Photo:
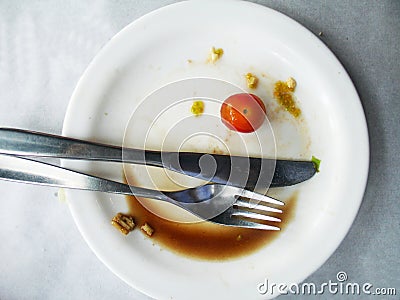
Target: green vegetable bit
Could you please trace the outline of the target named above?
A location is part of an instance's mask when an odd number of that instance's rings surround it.
[[[314,164],[317,172],[321,171],[320,170],[320,166],[321,160],[317,158],[314,156],[312,156],[312,161]]]

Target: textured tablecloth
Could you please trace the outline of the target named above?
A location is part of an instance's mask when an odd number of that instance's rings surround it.
[[[380,299],[400,299],[400,213],[399,197],[400,141],[400,83],[400,1],[287,1],[255,1],[282,12],[303,24],[314,33],[323,32],[321,38],[345,66],[358,89],[366,115],[369,129],[371,152],[371,161],[368,185],[360,211],[348,235],[331,258],[306,281],[318,284],[336,279],[336,274],[343,270],[353,282],[369,282],[376,286],[397,288],[397,296],[387,296]],[[78,79],[94,56],[109,39],[126,25],[146,13],[175,1],[145,0],[54,1],[0,0],[0,126],[11,126],[60,134],[67,104]],[[37,187],[0,182],[0,299],[150,299],[120,280],[101,263],[91,251],[79,233],[65,203],[60,202],[56,195],[58,189]],[[365,296],[339,296],[325,293],[317,299],[366,299]],[[299,299],[306,296],[286,296],[282,299]]]

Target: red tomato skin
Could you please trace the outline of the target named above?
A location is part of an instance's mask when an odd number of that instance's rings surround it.
[[[253,94],[242,93],[229,96],[224,102],[221,107],[220,113],[223,124],[229,128],[229,129],[244,133],[248,133],[252,132],[256,130],[263,124],[265,117],[266,113],[266,109],[264,104],[260,98]]]

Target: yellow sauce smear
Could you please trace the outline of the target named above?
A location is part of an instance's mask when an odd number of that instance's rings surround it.
[[[295,89],[295,85],[289,84],[287,84],[291,82],[288,79],[288,82],[278,81],[276,82],[274,86],[274,90],[273,94],[278,103],[283,107],[296,118],[301,114],[301,110],[297,107],[296,102],[294,98],[293,93]]]
[[[252,253],[261,248],[279,236],[293,217],[295,211],[297,200],[297,193],[294,193],[290,198],[285,200],[285,205],[282,214],[271,213],[270,215],[279,217],[282,221],[278,224],[282,231],[270,231],[222,226],[208,222],[192,223],[178,223],[163,219],[152,213],[142,206],[138,200],[132,196],[127,196],[127,201],[130,210],[130,214],[134,217],[136,224],[148,223],[154,230],[151,239],[164,248],[181,255],[197,259],[210,260],[226,260],[238,257]],[[275,225],[278,223],[272,222],[264,222],[267,224]]]

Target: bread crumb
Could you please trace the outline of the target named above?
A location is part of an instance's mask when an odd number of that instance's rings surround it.
[[[125,235],[129,234],[135,227],[135,225],[134,220],[132,216],[120,213],[119,213],[115,216],[114,216],[111,222],[112,225]]]
[[[252,89],[253,89],[257,88],[258,82],[259,81],[257,77],[251,73],[247,73],[245,76],[247,81],[247,86]]]
[[[214,63],[221,58],[224,52],[222,48],[217,48],[217,49],[213,46],[210,51],[209,57],[209,61],[213,63]]]
[[[288,88],[292,91],[294,91],[296,87],[297,83],[294,78],[290,77],[289,77],[286,82]]]
[[[142,225],[141,228],[148,236],[152,236],[154,232],[154,230],[150,225],[149,227],[148,223],[144,223],[143,227]]]

